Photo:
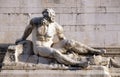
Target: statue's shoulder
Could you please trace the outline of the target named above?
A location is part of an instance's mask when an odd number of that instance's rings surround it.
[[[56,22],[54,22],[54,24],[56,28],[60,26],[62,25],[60,25]]]
[[[62,29],[63,27],[59,24],[56,22],[54,22],[56,29]]]
[[[37,25],[41,24],[42,17],[35,17],[31,19],[30,22],[32,25]]]

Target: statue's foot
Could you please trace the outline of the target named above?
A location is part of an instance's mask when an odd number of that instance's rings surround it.
[[[106,50],[105,49],[101,49],[100,52],[97,52],[94,54],[98,55],[102,55],[106,53]]]
[[[101,53],[104,54],[106,53],[106,49],[101,49]]]
[[[112,66],[116,68],[120,68],[120,64],[113,59],[110,59],[111,65]]]

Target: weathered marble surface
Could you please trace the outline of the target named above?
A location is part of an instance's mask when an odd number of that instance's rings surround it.
[[[50,59],[36,56],[37,55],[33,55],[23,54],[19,55],[18,62],[15,62],[15,56],[14,45],[13,47],[13,51],[12,48],[8,49],[8,50],[5,56],[3,63],[4,63],[1,69],[0,76],[11,77],[15,76],[16,77],[20,76],[24,77],[28,76],[27,77],[37,76],[35,77],[44,77],[42,76],[46,77],[50,76],[51,77],[62,77],[60,76],[65,77],[67,76],[72,77],[78,77],[76,76],[85,77],[111,77],[109,71],[107,67],[103,66],[97,66],[99,65],[95,66],[96,65],[92,66],[87,67],[89,68],[84,69],[84,70],[79,67],[74,67],[66,66],[62,64],[59,64],[54,61],[54,59]],[[26,70],[28,71],[25,71]]]
[[[4,66],[0,69],[2,69],[0,73],[0,77],[14,77],[12,76],[19,77],[24,77],[28,76],[26,77],[31,77],[35,76],[38,77],[36,76],[41,77],[39,76],[44,77],[42,76],[46,77],[50,76],[48,77],[55,77],[53,76],[58,77],[62,77],[60,76],[65,77],[67,76],[68,77],[72,76],[71,77],[73,76],[74,77],[82,76],[81,77],[87,77],[85,76],[85,73],[89,71],[89,75],[91,76],[86,76],[89,77],[94,77],[94,76],[96,77],[95,75],[93,76],[94,73],[98,73],[96,72],[100,71],[102,70],[99,70],[95,72],[94,70],[90,71],[92,70],[78,70],[72,71],[74,70],[70,71],[72,70],[51,70],[49,69],[48,68],[49,67],[43,68],[45,69],[41,68],[43,69],[36,69],[35,71],[35,66],[32,68],[26,67],[26,68],[22,66],[18,66],[20,67],[16,66],[18,67],[16,69],[15,66],[11,67],[8,65],[9,66]],[[112,56],[117,56],[117,60],[119,61],[120,60],[119,58],[119,54],[120,53],[116,54],[117,51],[118,53],[120,48],[108,48],[107,51],[108,51],[106,55],[104,56],[109,56],[114,57]],[[119,77],[120,75],[120,69],[118,68],[109,68],[109,72],[106,73],[111,73],[109,74],[113,77]],[[3,58],[4,57],[2,53],[2,50],[0,54]],[[44,64],[44,66],[48,66],[46,65]],[[46,70],[46,68],[48,69],[49,70]],[[14,70],[11,69],[15,68],[14,69]],[[5,55],[5,50],[4,53]],[[27,71],[25,70],[28,69]],[[97,76],[97,77],[100,77],[99,76]],[[104,76],[100,76],[101,77],[102,77]],[[6,46],[5,48],[7,48]],[[15,65],[14,63],[13,65]],[[21,64],[17,64],[19,65]],[[41,65],[43,65],[42,63]],[[19,71],[18,69],[19,67]],[[24,56],[25,58],[25,55]],[[84,73],[84,76],[83,75]]]
[[[111,77],[108,72],[106,72],[103,70],[79,70],[75,71],[67,70],[26,70],[28,71],[24,70],[2,70],[0,74],[0,76],[5,77],[14,77],[12,76],[17,77]]]

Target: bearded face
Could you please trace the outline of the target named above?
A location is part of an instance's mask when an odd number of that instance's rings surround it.
[[[55,13],[53,9],[45,9],[42,13],[44,18],[50,22],[54,22],[55,20]]]

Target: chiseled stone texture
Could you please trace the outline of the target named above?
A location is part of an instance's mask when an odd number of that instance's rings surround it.
[[[66,71],[60,70],[26,70],[28,71],[24,70],[2,70],[0,74],[1,77],[14,77],[12,76],[17,77],[35,77],[33,76],[38,77],[49,77],[47,76],[52,77],[111,77],[108,72],[106,72],[102,70],[79,70],[75,71],[65,70]]]
[[[120,0],[0,0],[0,43],[14,43],[16,39],[20,38],[22,35],[24,30],[30,19],[37,16],[41,16],[41,13],[44,8],[53,8],[56,12],[57,16],[56,17],[56,21],[64,27],[64,32],[67,38],[68,36],[70,40],[71,39],[74,39],[78,41],[80,41],[88,45],[93,46],[119,46],[120,44],[120,40],[119,42],[120,36]],[[28,38],[32,40],[32,37],[31,36]]]

